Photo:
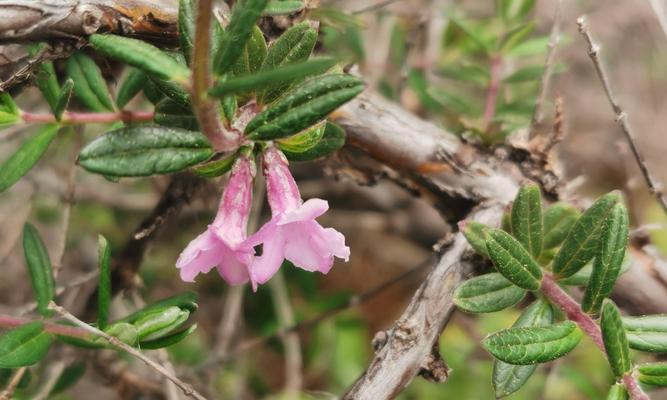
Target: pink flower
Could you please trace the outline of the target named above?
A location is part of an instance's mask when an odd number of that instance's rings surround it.
[[[183,281],[192,282],[199,273],[207,273],[215,266],[223,279],[233,286],[247,282],[249,278],[248,267],[253,259],[253,249],[244,245],[247,235],[247,228],[248,218],[252,203],[252,184],[254,172],[253,162],[246,156],[242,154],[235,162],[226,187],[223,193],[216,218],[206,231],[190,242],[177,260],[176,267],[180,269],[180,276]]]
[[[272,211],[272,218],[257,232],[247,239],[246,244],[251,247],[263,244],[262,254],[255,257],[249,268],[251,282],[255,291],[258,285],[267,282],[279,269],[284,259],[291,261],[294,265],[308,271],[318,271],[327,274],[332,266],[334,257],[349,260],[350,249],[345,244],[344,235],[332,228],[324,228],[314,220],[328,209],[328,204],[325,200],[313,199],[303,202],[296,184],[289,170],[285,156],[276,147],[270,147],[263,153],[263,171],[266,178],[268,200]]]

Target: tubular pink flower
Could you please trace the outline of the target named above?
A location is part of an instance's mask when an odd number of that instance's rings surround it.
[[[247,282],[249,278],[248,267],[253,259],[253,249],[244,245],[247,235],[247,224],[252,202],[252,184],[254,172],[253,162],[246,156],[242,155],[236,160],[221,199],[218,212],[214,221],[203,233],[189,243],[176,262],[176,266],[180,271],[181,280],[191,283],[199,273],[207,273],[215,266],[221,277],[231,285],[237,285]]]
[[[266,283],[279,269],[284,259],[291,261],[294,265],[308,271],[317,271],[327,274],[332,267],[334,256],[348,261],[351,250],[345,244],[344,235],[332,228],[324,228],[314,219],[328,210],[328,203],[321,199],[313,199],[303,202],[296,184],[289,170],[286,158],[276,147],[270,147],[263,153],[263,171],[266,178],[267,194],[273,217],[257,232],[247,239],[246,243],[250,248],[262,244],[262,255],[255,257],[249,269],[253,289],[256,290],[258,284]]]

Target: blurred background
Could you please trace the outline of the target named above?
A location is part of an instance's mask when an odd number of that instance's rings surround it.
[[[495,1],[409,0],[388,1],[374,0],[324,1],[306,17],[320,21],[319,52],[332,54],[357,67],[370,87],[417,114],[471,140],[492,144],[519,130],[526,129],[532,115],[556,7],[556,1],[524,1],[526,7],[503,14]],[[348,263],[337,263],[328,275],[311,274],[285,264],[282,271],[294,314],[303,362],[301,374],[305,398],[335,398],[364,371],[372,356],[371,340],[376,331],[390,327],[428,271],[424,266],[432,257],[432,246],[451,230],[434,209],[387,180],[378,180],[349,168],[348,160],[371,163],[356,149],[346,148],[327,160],[292,165],[304,198],[317,197],[329,200],[332,209],[320,221],[343,232],[353,253]],[[558,147],[566,179],[576,183],[576,192],[590,197],[617,188],[626,195],[634,227],[646,227],[663,253],[667,256],[667,218],[649,193],[617,125],[576,27],[575,18],[585,13],[617,95],[639,137],[638,144],[659,181],[667,182],[667,32],[659,21],[667,19],[667,2],[660,0],[563,1],[554,74],[544,105],[544,132],[551,131],[556,97],[561,96],[565,137]],[[200,328],[184,341],[158,356],[167,357],[181,376],[195,384],[207,386],[213,398],[243,399],[280,398],[285,382],[285,354],[282,340],[274,335],[281,328],[275,299],[266,285],[254,293],[247,286],[236,300],[243,303],[239,318],[229,315],[230,290],[214,272],[198,278],[196,285],[181,282],[174,264],[179,253],[213,218],[221,188],[220,182],[208,181],[200,194],[176,217],[169,220],[147,250],[135,286],[117,298],[112,311],[121,316],[145,303],[190,289],[200,293],[199,310],[193,315]],[[70,167],[81,145],[102,132],[104,126],[89,126],[55,142],[42,162],[21,182],[0,197],[0,313],[14,313],[32,299],[20,243],[22,224],[28,219],[39,228],[53,258],[65,249],[59,282],[65,285],[97,268],[97,232],[107,236],[116,255],[158,200],[169,178],[125,179],[115,183]],[[437,385],[416,378],[400,399],[494,399],[491,377],[492,360],[478,343],[487,333],[509,326],[519,313],[510,310],[488,315],[472,316],[456,312],[441,338],[441,353],[453,371],[446,383]],[[541,366],[527,385],[509,399],[602,399],[612,379],[605,361],[592,345],[576,347],[566,365],[559,361]],[[134,361],[130,369],[112,356],[102,360],[86,359],[87,369],[73,386],[55,397],[60,399],[107,398],[166,398],[159,380]],[[0,157],[6,158],[25,138],[19,131],[0,131]],[[25,109],[48,111],[34,88],[22,88],[16,101]],[[66,242],[62,244],[63,202],[73,178],[76,183]],[[80,284],[66,293],[73,309],[84,310],[87,305],[77,303],[90,288]],[[115,65],[99,61],[113,88],[124,72]],[[499,80],[499,95],[489,115],[487,87],[494,78]],[[51,356],[65,360],[74,359],[74,350],[63,348]],[[136,109],[150,109],[150,103],[139,97],[130,106]],[[271,28],[281,30],[279,18]],[[393,284],[376,289],[389,280]]]

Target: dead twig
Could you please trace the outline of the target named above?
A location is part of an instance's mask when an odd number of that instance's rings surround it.
[[[601,82],[606,95],[621,129],[625,136],[635,159],[648,186],[650,191],[658,201],[666,214],[667,212],[667,200],[664,196],[660,185],[654,177],[647,165],[646,161],[638,147],[636,138],[629,124],[627,115],[620,105],[613,93],[609,78],[601,62],[599,55],[600,47],[593,39],[587,27],[585,17],[582,16],[577,19],[578,30],[583,35],[587,42],[589,47],[589,55],[594,65],[597,74]]]

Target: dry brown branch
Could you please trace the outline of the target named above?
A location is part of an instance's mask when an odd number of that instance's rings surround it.
[[[0,400],[12,400],[14,392],[21,381],[24,375],[27,370],[27,367],[22,367],[17,369],[6,387],[0,394]]]
[[[579,31],[585,38],[589,47],[589,54],[609,102],[616,117],[616,121],[620,126],[627,140],[634,157],[651,192],[656,198],[667,214],[667,201],[659,184],[648,167],[646,161],[638,147],[636,137],[630,126],[626,112],[621,107],[612,90],[609,78],[603,66],[599,56],[600,46],[593,39],[587,27],[585,17],[582,16],[577,19],[577,23]]]

